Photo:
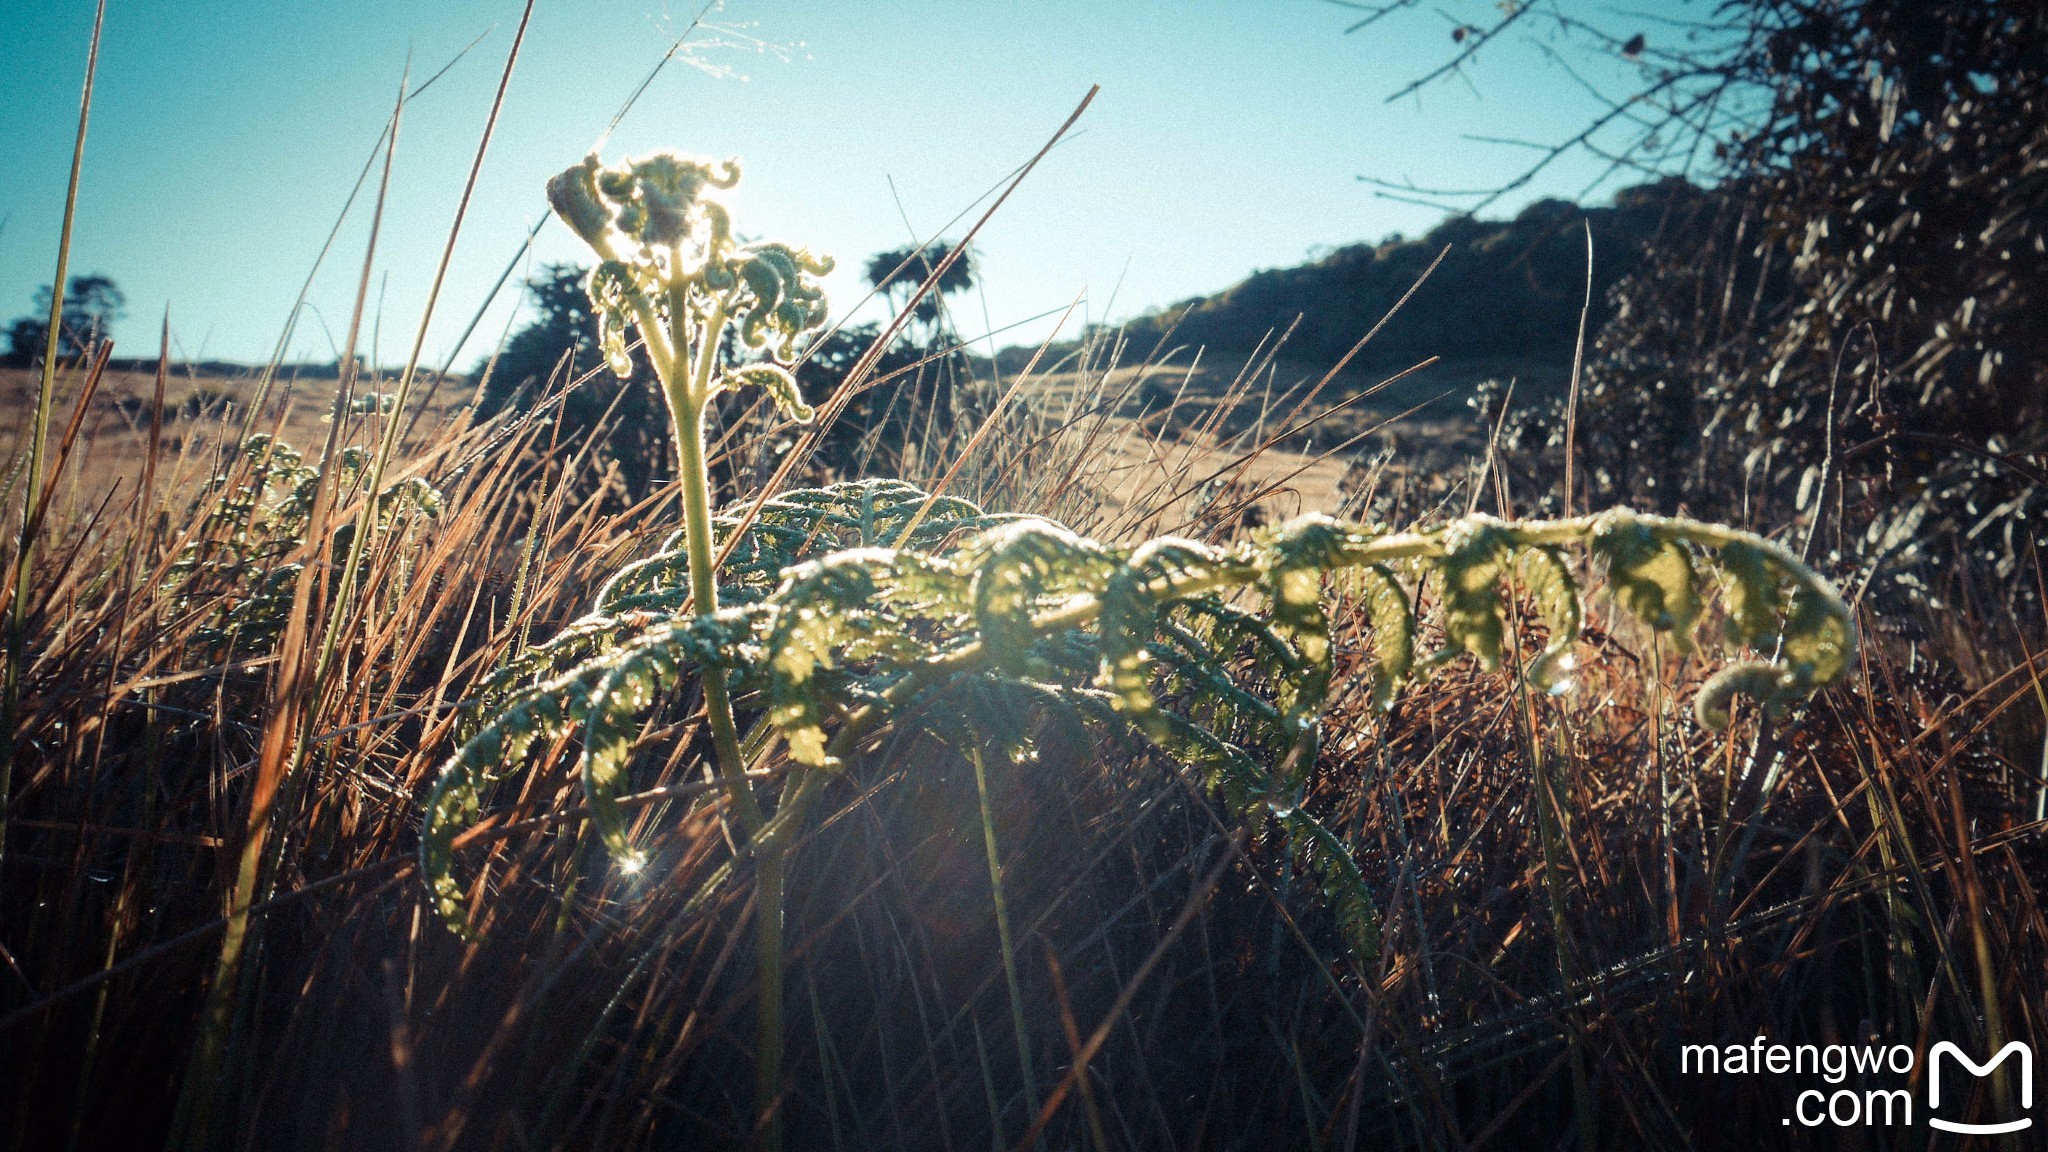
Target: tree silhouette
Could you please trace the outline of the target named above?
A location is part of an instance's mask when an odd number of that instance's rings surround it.
[[[125,295],[110,277],[97,273],[72,277],[62,309],[57,353],[62,358],[82,356],[89,346],[110,338],[113,324],[125,315]],[[47,318],[52,300],[52,287],[47,285],[36,291],[33,314],[17,318],[9,327],[10,361],[24,365],[31,364],[46,351],[48,335]]]
[[[868,282],[894,304],[899,300],[908,300],[955,251],[955,245],[948,241],[936,241],[919,249],[914,246],[877,253],[868,261],[865,271]],[[977,283],[977,267],[971,250],[963,252],[939,278],[934,290],[919,300],[912,318],[935,331],[944,317],[940,298],[970,289]]]

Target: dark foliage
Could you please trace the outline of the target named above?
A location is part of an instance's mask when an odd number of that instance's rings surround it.
[[[878,253],[866,263],[865,272],[867,281],[891,300],[907,299],[954,253],[955,245],[945,241],[937,241],[920,248],[914,246]],[[943,318],[942,297],[973,288],[978,270],[971,252],[962,252],[959,258],[946,268],[931,292],[918,302],[912,317],[921,323],[935,326]]]
[[[1960,551],[1969,570],[2024,595],[2026,556],[2038,543],[2048,432],[2048,325],[2041,322],[2048,265],[2048,9],[2034,2],[1926,3],[1919,0],[1859,0],[1819,4],[1759,3],[1743,9],[1752,31],[1729,73],[1772,94],[1768,114],[1724,149],[1730,171],[1718,197],[1696,203],[1689,226],[1671,231],[1651,262],[1616,288],[1616,317],[1598,341],[1581,428],[1595,495],[1774,520],[1798,514],[1829,526],[1822,543],[1917,593]]]
[[[930,351],[899,339],[883,352],[820,443],[816,458],[824,469],[819,479],[900,474],[907,447],[949,437],[957,422],[956,385],[965,368],[961,354]],[[819,402],[835,394],[882,330],[878,324],[865,324],[840,328],[814,344],[799,373],[806,394]]]
[[[972,374],[943,307],[943,297],[972,289],[979,271],[970,251],[962,251],[913,309],[910,336],[893,340],[856,384],[856,390],[817,447],[815,481],[871,475],[905,475],[918,460],[913,448],[937,445],[952,437],[962,418],[957,386]],[[823,402],[842,388],[858,362],[884,330],[881,324],[870,323],[836,328],[812,343],[799,372],[803,390],[815,402]],[[956,250],[952,242],[936,241],[921,248],[912,246],[875,254],[864,265],[865,279],[891,302],[902,307]]]
[[[529,411],[546,404],[558,426],[557,435],[540,437],[536,442],[543,449],[551,443],[581,447],[604,426],[604,451],[615,460],[627,500],[643,499],[667,473],[672,455],[658,381],[644,356],[635,351],[633,376],[622,380],[607,367],[597,341],[596,321],[583,283],[588,270],[572,264],[550,264],[526,284],[537,318],[509,340],[493,365],[480,365],[478,372],[490,371],[479,404],[479,417],[492,417],[508,409]]]

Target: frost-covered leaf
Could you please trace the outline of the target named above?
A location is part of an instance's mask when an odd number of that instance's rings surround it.
[[[1111,562],[1100,546],[1048,521],[1026,520],[991,531],[976,546],[984,554],[971,580],[976,625],[998,666],[1012,672],[1030,671],[1029,652],[1037,637],[1031,625],[1033,616],[1053,598],[1100,590]]]
[[[1608,578],[1617,599],[1637,618],[1658,631],[1669,634],[1682,652],[1691,649],[1691,630],[1700,613],[1694,568],[1686,545],[1631,514],[1617,511],[1599,517],[1590,541],[1591,548],[1607,565]]]
[[[1500,666],[1504,624],[1498,590],[1507,554],[1507,539],[1498,522],[1486,517],[1469,517],[1451,526],[1443,535],[1444,554],[1439,563],[1443,585],[1443,622],[1449,646],[1438,658],[1461,652],[1474,656],[1489,671]]]
[[[1779,576],[1762,550],[1740,540],[1722,546],[1715,557],[1729,580],[1727,596],[1729,641],[1739,646],[1760,646],[1775,639],[1784,607]]]
[[[1526,676],[1533,688],[1547,692],[1563,683],[1572,669],[1574,648],[1582,627],[1582,613],[1578,592],[1564,557],[1551,547],[1540,546],[1521,550],[1518,559],[1523,588],[1532,599],[1549,637],[1546,647],[1527,667]]]
[[[1198,542],[1175,537],[1161,537],[1140,546],[1108,579],[1101,597],[1097,624],[1101,638],[1101,666],[1098,681],[1110,691],[1118,709],[1141,729],[1151,733],[1157,711],[1150,688],[1152,656],[1148,648],[1155,633],[1157,613],[1164,594],[1158,586],[1174,577],[1190,575],[1217,561],[1217,553]]]
[[[1415,658],[1415,618],[1410,608],[1408,595],[1385,564],[1371,564],[1358,569],[1364,604],[1369,621],[1377,659],[1371,690],[1373,705],[1378,712],[1387,711],[1412,674]]]

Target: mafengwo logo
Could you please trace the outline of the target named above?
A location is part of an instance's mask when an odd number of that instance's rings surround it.
[[[1916,1119],[1911,1086],[1918,1061],[1915,1049],[1905,1044],[1781,1044],[1759,1035],[1750,1044],[1681,1045],[1680,1072],[1687,1075],[1744,1076],[1784,1076],[1807,1080],[1791,1098],[1790,1114],[1781,1121],[1786,1127],[1909,1127],[1918,1120],[1939,1131],[1967,1135],[2002,1135],[2031,1129],[2034,1103],[2034,1053],[2026,1041],[2010,1041],[1981,1063],[1953,1041],[1939,1041],[1928,1051],[1924,1073],[1925,1111]],[[1807,1086],[1816,1077],[1828,1087]]]
[[[1974,1123],[1948,1120],[1933,1114],[1941,1107],[1944,1070],[1943,1056],[1952,1057],[1949,1067],[1959,1064],[1975,1077],[1987,1077],[2009,1057],[2017,1056],[2019,1091],[2019,1107],[2022,1112],[2031,1112],[2033,1105],[2033,1052],[2028,1044],[2016,1040],[2007,1044],[1982,1065],[1974,1061],[1952,1042],[1943,1041],[1934,1045],[1928,1058],[1928,1096],[1929,1122],[1934,1128],[1949,1132],[1969,1134],[2002,1134],[2020,1131],[2032,1126],[2032,1116],[2023,1115],[2015,1119],[1990,1123]]]

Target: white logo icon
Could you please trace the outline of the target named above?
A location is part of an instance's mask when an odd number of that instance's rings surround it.
[[[1987,1077],[2009,1056],[2017,1054],[2021,1088],[2020,1099],[2022,1109],[2030,1111],[2033,1106],[2033,1053],[2025,1042],[2015,1040],[2009,1043],[1984,1063],[1978,1064],[1952,1042],[1942,1041],[1933,1046],[1928,1061],[1928,1106],[1931,1111],[1941,1106],[1941,1057],[1946,1053],[1976,1077]],[[2031,1126],[2031,1118],[1991,1124],[1964,1123],[1929,1117],[1929,1123],[1936,1129],[1963,1134],[2000,1134],[2021,1131]]]

